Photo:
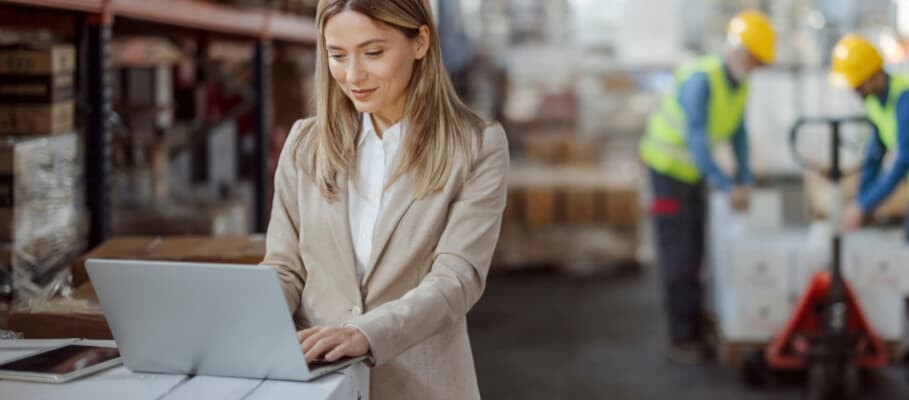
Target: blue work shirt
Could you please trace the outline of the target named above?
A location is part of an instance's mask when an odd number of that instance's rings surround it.
[[[896,105],[897,127],[897,148],[896,159],[890,169],[881,175],[881,166],[887,150],[881,140],[876,127],[872,139],[866,151],[866,157],[863,165],[857,202],[864,213],[869,213],[880,204],[909,173],[909,91],[900,95]],[[882,105],[886,103],[889,92],[889,76],[887,76],[887,89],[881,94],[876,94]]]
[[[690,77],[680,86],[678,100],[687,117],[687,147],[692,155],[695,164],[711,186],[727,192],[733,185],[733,180],[724,173],[716,163],[712,153],[709,136],[707,129],[710,89],[708,78],[705,72],[697,72]],[[749,147],[743,112],[742,120],[736,132],[731,139],[733,150],[736,160],[738,173],[735,180],[738,184],[749,185],[753,183],[754,179],[749,164]],[[724,67],[724,75],[733,88],[738,85],[729,75],[728,70]]]

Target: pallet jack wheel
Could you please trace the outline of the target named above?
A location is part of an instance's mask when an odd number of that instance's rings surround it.
[[[826,363],[820,362],[811,365],[808,378],[808,398],[811,400],[856,400],[859,398],[860,385],[860,380],[858,368],[854,365],[849,364],[831,363]]]

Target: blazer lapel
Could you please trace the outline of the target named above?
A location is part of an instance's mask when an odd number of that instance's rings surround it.
[[[340,269],[339,273],[332,275],[339,287],[346,293],[355,293],[357,297],[353,299],[357,305],[362,302],[361,286],[357,279],[356,266],[350,229],[348,210],[347,176],[339,176],[338,180],[339,184],[338,200],[328,203],[328,223],[338,254],[339,266],[328,266]]]
[[[387,191],[383,197],[383,206],[378,219],[374,233],[372,251],[367,265],[363,282],[364,287],[374,273],[379,260],[383,254],[385,248],[398,223],[415,199],[413,192],[413,180],[412,172],[407,172],[400,177]]]

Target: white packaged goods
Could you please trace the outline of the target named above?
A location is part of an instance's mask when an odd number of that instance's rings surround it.
[[[785,325],[798,301],[804,294],[813,276],[819,271],[829,270],[832,261],[831,240],[832,229],[827,223],[817,222],[808,229],[785,229],[781,227],[780,196],[772,191],[756,191],[753,196],[751,211],[742,214],[731,211],[726,195],[715,193],[711,195],[710,210],[708,259],[713,308],[717,315],[724,339],[732,341],[769,341]],[[864,229],[843,237],[843,273],[874,330],[883,340],[898,341],[905,335],[905,304],[909,291],[909,248],[901,230]]]

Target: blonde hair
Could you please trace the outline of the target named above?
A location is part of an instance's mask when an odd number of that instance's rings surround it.
[[[316,117],[304,135],[313,141],[306,149],[304,156],[308,173],[318,186],[322,195],[331,200],[337,199],[339,185],[338,176],[343,173],[349,175],[357,171],[357,137],[363,123],[359,113],[330,74],[328,53],[324,33],[325,25],[330,18],[346,10],[355,11],[395,28],[409,38],[416,37],[422,25],[428,26],[430,34],[429,50],[424,58],[417,60],[407,90],[404,114],[406,138],[402,160],[388,185],[407,172],[414,170],[414,196],[421,198],[441,189],[459,157],[464,160],[464,175],[465,179],[473,162],[474,151],[479,149],[485,122],[468,108],[458,97],[442,63],[440,43],[430,9],[425,0],[320,0],[316,16],[319,32],[315,81]]]

